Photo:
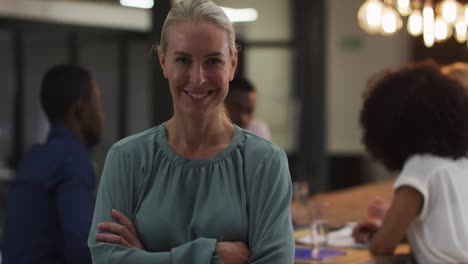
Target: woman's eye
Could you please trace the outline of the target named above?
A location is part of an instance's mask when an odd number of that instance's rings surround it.
[[[217,58],[212,58],[208,59],[208,64],[215,65],[219,65],[223,63],[223,61]]]
[[[176,58],[176,62],[178,63],[185,64],[190,64],[191,61],[187,58],[183,57],[178,57],[180,58]]]

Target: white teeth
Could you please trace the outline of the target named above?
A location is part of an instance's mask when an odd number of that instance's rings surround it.
[[[201,93],[194,93],[188,92],[186,93],[192,97],[199,99],[206,97],[208,94],[208,92],[200,94]]]

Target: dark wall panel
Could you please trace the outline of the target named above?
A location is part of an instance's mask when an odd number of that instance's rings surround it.
[[[15,94],[15,88],[13,66],[12,39],[12,34],[5,30],[0,30],[0,105],[0,168],[7,165],[7,160],[11,157],[14,145],[13,135],[14,131],[14,105],[13,105]]]
[[[129,78],[128,109],[126,115],[128,128],[127,131],[130,135],[147,129],[151,127],[153,119],[152,114],[152,100],[151,96],[152,92],[152,87],[150,86],[151,76],[151,64],[154,63],[151,57],[150,51],[151,45],[150,41],[140,40],[142,41],[131,41],[129,47],[129,59],[128,64]]]
[[[444,42],[440,43],[435,43],[433,47],[429,48],[425,47],[423,41],[422,37],[412,38],[412,43],[413,57],[415,61],[418,61],[426,59],[432,59],[441,64],[447,64],[461,61],[468,62],[468,49],[466,43],[463,44],[458,42],[453,38],[451,38]]]
[[[118,80],[118,45],[117,41],[105,40],[92,40],[84,42],[79,48],[78,59],[80,64],[90,70],[99,87],[100,87],[105,117],[105,121],[102,144],[106,146],[112,145],[114,143],[119,139],[119,122],[120,118],[119,103],[120,97]]]
[[[36,34],[31,31],[26,31],[23,36],[24,68],[24,95],[23,99],[24,109],[24,116],[22,117],[24,130],[24,151],[30,148],[31,145],[45,142],[49,126],[46,117],[41,108],[39,98],[40,86],[44,73],[54,64],[67,62],[67,40],[56,34],[47,34],[43,32]]]

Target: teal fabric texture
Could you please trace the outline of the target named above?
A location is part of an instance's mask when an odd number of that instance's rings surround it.
[[[196,263],[220,263],[219,256],[216,252],[216,243],[223,241],[240,241],[247,244],[251,253],[248,263],[262,263],[277,264],[294,263],[294,238],[290,215],[290,204],[292,197],[292,189],[287,159],[283,150],[266,140],[260,138],[236,126],[231,142],[228,147],[212,158],[200,160],[190,160],[177,155],[168,145],[165,130],[165,122],[159,126],[119,141],[109,150],[99,187],[92,226],[88,242],[94,263],[150,264],[159,263],[167,264]],[[145,250],[131,249],[107,243],[98,243],[95,239],[98,223],[108,221],[115,222],[111,214],[111,209],[117,209],[127,216],[134,224]]]

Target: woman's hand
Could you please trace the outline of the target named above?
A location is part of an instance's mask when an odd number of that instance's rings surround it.
[[[353,231],[352,235],[356,242],[363,243],[368,243],[371,241],[372,237],[379,228],[379,225],[375,222],[370,220],[366,220],[359,223],[358,224],[353,230]]]
[[[119,222],[118,223],[108,222],[103,222],[98,224],[98,229],[102,232],[95,235],[98,242],[104,242],[108,243],[115,244],[129,248],[133,248],[144,249],[142,244],[140,242],[133,224],[126,216],[117,210],[113,209],[112,212],[112,217]],[[108,233],[102,233],[103,232],[110,232]]]
[[[250,256],[250,251],[246,244],[242,242],[218,242],[216,245],[216,249],[221,259],[221,263],[226,264],[242,264],[247,263]]]
[[[370,218],[375,218],[373,219],[383,220],[389,209],[391,205],[391,203],[380,198],[375,198],[375,199],[371,201],[368,205],[367,211],[369,219]]]

